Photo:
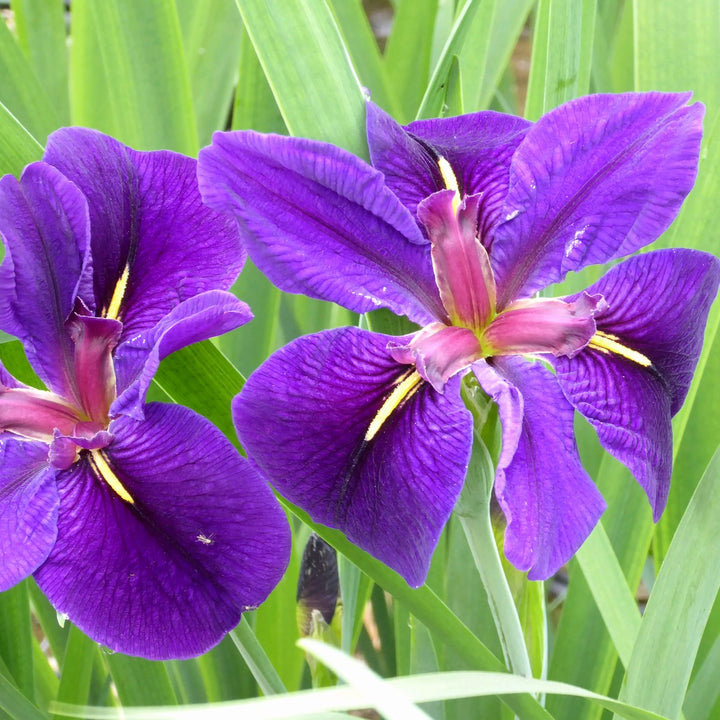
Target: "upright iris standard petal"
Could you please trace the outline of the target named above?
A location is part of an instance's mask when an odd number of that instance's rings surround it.
[[[256,265],[281,289],[336,302],[358,313],[386,307],[421,324],[445,316],[428,260],[428,250],[411,215],[388,189],[381,174],[351,154],[332,145],[308,140],[240,132],[215,135],[212,146],[201,151],[199,161],[199,181],[204,200],[213,208],[231,213],[242,222],[244,240]]]
[[[36,579],[52,603],[95,640],[124,653],[152,658],[180,658],[197,655],[213,646],[239,621],[241,612],[262,603],[284,572],[290,539],[288,524],[268,487],[216,428],[203,418],[180,406],[149,404],[143,423],[123,417],[110,424],[117,441],[104,451],[107,463],[133,499],[132,505],[121,498],[93,472],[92,463],[85,461],[58,475],[60,506],[57,541],[48,559],[36,573]]]
[[[416,375],[413,367],[396,363],[385,349],[392,338],[347,327],[298,339],[272,356],[250,377],[232,410],[239,435],[250,455],[283,495],[309,512],[313,520],[340,529],[353,541],[400,573],[414,587],[424,582],[433,549],[457,499],[466,472],[471,445],[472,421],[458,394],[459,378],[451,380],[441,395]]]
[[[64,128],[49,136],[44,161],[56,167],[83,192],[89,206],[94,266],[95,310],[123,321],[125,338],[152,327],[179,303],[207,290],[229,289],[242,267],[244,256],[234,223],[203,205],[197,189],[195,160],[169,152],[137,152],[96,131],[78,128]]]
[[[608,309],[596,317],[600,337],[574,358],[558,358],[555,362],[558,381],[567,398],[594,426],[605,449],[629,468],[647,494],[656,521],[664,509],[669,489],[672,460],[672,437],[671,418],[680,408],[685,398],[701,351],[703,334],[710,306],[716,294],[720,280],[720,262],[709,254],[688,250],[675,249],[657,251],[634,257],[613,268],[588,290],[604,294]]]
[[[521,118],[490,111],[486,111],[455,117],[416,121],[403,128],[375,104],[367,103],[367,126],[368,142],[373,165],[385,175],[387,184],[413,214],[417,216],[417,206],[427,197],[446,186],[438,165],[438,157],[445,157],[457,178],[462,195],[481,194],[483,211],[480,237],[486,237],[501,218],[500,212],[508,187],[510,159],[531,123]]]
[[[25,169],[19,181],[8,174],[0,180],[0,229],[6,249],[6,256],[0,271],[0,329],[19,338],[23,342],[29,360],[44,382],[54,391],[73,398],[78,392],[74,384],[73,346],[65,328],[65,321],[73,309],[82,274],[89,266],[90,241],[87,203],[76,187],[53,168],[42,163],[35,163]]]
[[[486,379],[486,373],[477,373],[480,380],[498,403],[503,430],[503,450],[497,470],[495,492],[508,522],[505,537],[505,555],[520,570],[527,570],[529,580],[544,579],[550,576],[574,554],[592,530],[605,508],[603,499],[580,463],[574,436],[573,409],[563,396],[552,374],[539,363],[532,363],[517,357],[496,358],[492,365],[505,382]],[[506,435],[509,449],[515,446],[513,454],[505,450]],[[517,391],[510,392],[502,387],[507,383]],[[522,396],[522,409],[517,405]]]
[[[695,181],[702,130],[703,105],[685,106],[689,94],[648,94],[593,95],[567,103],[543,116],[529,131],[513,157],[510,170],[510,189],[502,209],[508,221],[497,229],[491,249],[501,308],[514,298],[531,296],[534,292],[562,279],[567,272],[627,255],[653,241],[669,226]]]
[[[0,466],[2,470],[0,477],[0,592],[8,589],[34,571],[47,557],[54,545],[57,533],[58,495],[53,472],[46,462],[47,448],[41,443],[5,439],[0,445]]]

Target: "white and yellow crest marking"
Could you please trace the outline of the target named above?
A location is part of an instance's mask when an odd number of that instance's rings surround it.
[[[456,214],[461,203],[459,187],[456,176],[450,164],[446,158],[442,156],[438,156],[437,163],[443,179],[445,186],[448,190],[452,190],[455,194],[452,202],[453,210]]]

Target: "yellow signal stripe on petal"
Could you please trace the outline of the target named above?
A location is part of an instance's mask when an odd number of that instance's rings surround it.
[[[129,262],[125,267],[121,276],[116,285],[109,305],[105,314],[105,318],[118,319],[120,309],[127,287],[130,269]]]
[[[454,212],[457,213],[460,203],[460,196],[459,187],[456,176],[450,164],[446,158],[442,156],[438,156],[437,163],[443,179],[446,188],[455,192],[452,203]]]
[[[104,456],[100,450],[91,450],[91,463],[95,472],[100,476],[120,498],[130,504],[134,504],[134,500],[110,467]]]
[[[646,356],[639,352],[625,346],[618,342],[617,336],[607,334],[601,331],[597,331],[589,342],[589,346],[607,354],[611,353],[623,357],[644,367],[649,367],[653,364]]]
[[[415,370],[401,380],[386,399],[376,414],[369,426],[364,438],[364,442],[370,442],[377,434],[390,417],[400,406],[407,399],[417,390],[422,380],[422,376]]]

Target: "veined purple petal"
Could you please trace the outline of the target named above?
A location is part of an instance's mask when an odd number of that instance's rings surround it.
[[[115,354],[115,366],[119,396],[111,408],[111,415],[128,415],[139,420],[143,418],[143,405],[146,393],[162,359],[184,347],[237,328],[252,319],[252,314],[248,306],[230,293],[222,291],[207,291],[178,305],[154,327],[131,338],[121,344]]]
[[[416,121],[403,128],[376,105],[367,102],[367,124],[368,142],[373,165],[384,174],[388,185],[413,215],[417,215],[417,207],[423,199],[446,187],[438,166],[438,156],[444,157],[450,164],[456,177],[462,195],[482,194],[479,232],[484,238],[500,220],[503,201],[507,193],[510,158],[531,124],[522,118],[490,111],[485,111],[456,117]]]
[[[51,555],[34,575],[49,600],[93,639],[117,651],[153,659],[181,658],[197,655],[213,646],[240,620],[241,612],[261,604],[283,574],[289,554],[290,537],[287,521],[266,483],[220,432],[204,419],[184,407],[148,404],[145,422],[121,417],[109,426],[116,439],[105,451],[107,463],[135,502],[127,503],[93,473],[90,461],[83,461],[58,476],[60,503],[57,541]]]
[[[436,281],[442,301],[452,323],[479,330],[484,328],[495,312],[496,288],[487,252],[477,237],[477,217],[479,196],[470,196],[460,202],[456,193],[452,189],[438,192],[422,201],[418,207],[418,217],[426,226],[431,244],[431,254]]]
[[[536,298],[515,301],[496,317],[482,335],[483,352],[487,355],[516,355],[538,353],[549,353],[556,356],[563,355],[571,357],[585,347],[595,333],[596,327],[593,317],[607,305],[601,295],[590,296],[583,292],[573,301],[551,298]]]
[[[240,221],[244,241],[255,264],[281,289],[333,301],[361,314],[384,306],[422,325],[445,316],[436,288],[428,248],[409,212],[386,186],[382,175],[358,158],[335,146],[315,141],[248,132],[216,133],[211,146],[200,151],[198,178],[203,199],[212,207],[234,215]]]
[[[519,357],[493,358],[492,367],[477,362],[473,369],[482,385],[498,404],[503,430],[503,448],[497,470],[495,492],[508,523],[505,535],[505,555],[519,570],[528,570],[528,579],[535,580],[548,578],[577,551],[597,522],[605,507],[604,501],[580,463],[574,436],[573,409],[564,397],[553,375],[538,363],[531,363]],[[488,376],[493,369],[502,377],[498,380]]]
[[[58,497],[54,470],[46,464],[47,446],[41,443],[4,439],[0,444],[0,555],[0,592],[8,589],[32,573],[47,557],[55,542],[57,531]]]
[[[90,264],[88,211],[86,202],[79,190],[54,168],[44,163],[34,163],[25,169],[19,182],[9,174],[0,180],[0,228],[6,248],[6,256],[0,272],[0,328],[22,340],[31,365],[50,389],[67,397],[74,397],[73,347],[65,329],[65,322],[73,308],[83,272],[88,270]]]
[[[82,422],[76,424],[71,435],[65,435],[56,429],[48,451],[48,462],[56,469],[66,470],[76,462],[80,460],[80,450],[97,450],[107,447],[114,439],[113,435],[96,422]]]
[[[280,493],[308,512],[315,521],[341,529],[349,539],[400,573],[414,587],[424,581],[435,545],[456,501],[466,473],[471,444],[472,421],[459,396],[459,377],[451,379],[442,395],[414,375],[414,367],[396,364],[387,349],[388,343],[399,339],[347,327],[297,339],[274,354],[250,377],[232,408],[241,443]]]
[[[497,228],[491,250],[500,308],[516,297],[526,297],[549,284],[561,280],[567,272],[627,255],[656,239],[672,222],[696,178],[704,109],[699,103],[685,108],[689,94],[635,93],[620,95],[593,95],[569,102],[545,115],[531,128],[512,159],[510,189],[502,212],[508,221]]]
[[[138,152],[97,131],[75,127],[58,130],[49,137],[44,159],[59,169],[81,189],[87,199],[91,225],[95,299],[83,297],[88,306],[107,312],[123,322],[125,339],[152,327],[178,304],[207,290],[229,289],[242,267],[244,255],[234,223],[203,205],[197,188],[196,163],[193,159],[168,151]]]
[[[656,520],[660,517],[666,502],[671,475],[672,445],[671,417],[680,409],[687,393],[700,353],[707,316],[720,282],[720,262],[713,255],[691,250],[672,249],[652,252],[633,257],[613,268],[587,291],[603,294],[610,306],[595,318],[606,342],[591,345],[572,359],[558,358],[555,362],[558,381],[567,398],[594,426],[605,449],[629,468],[647,494]]]

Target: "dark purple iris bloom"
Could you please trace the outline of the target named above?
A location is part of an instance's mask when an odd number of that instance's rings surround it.
[[[92,638],[117,651],[157,659],[195,656],[213,645],[240,620],[241,612],[262,602],[283,574],[289,551],[289,530],[283,513],[264,480],[211,423],[187,408],[143,401],[161,358],[187,345],[237,327],[251,318],[250,309],[227,291],[243,265],[244,255],[234,223],[204,206],[197,190],[195,160],[169,152],[136,152],[95,131],[71,128],[57,131],[49,139],[43,162],[28,165],[19,181],[10,175],[0,179],[0,228],[7,253],[0,271],[0,329],[19,338],[47,392],[26,387],[0,368],[0,590],[5,590],[32,573],[49,600]]]
[[[719,282],[719,262],[708,254],[686,250],[657,251],[625,260],[584,292],[565,298],[538,297],[536,292],[586,266],[625,256],[650,243],[668,227],[695,180],[701,136],[702,105],[685,106],[688,95],[651,93],[584,97],[554,110],[535,123],[493,112],[416,122],[403,129],[375,105],[368,105],[368,135],[372,166],[334,146],[308,140],[244,133],[217,134],[198,162],[201,192],[210,206],[236,215],[252,260],[282,289],[337,302],[360,314],[384,306],[422,326],[418,332],[401,339],[348,327],[301,338],[276,353],[251,377],[233,408],[242,444],[279,491],[320,522],[342,529],[349,538],[401,573],[413,585],[423,583],[433,549],[462,488],[471,448],[473,422],[459,395],[461,376],[469,370],[498,405],[504,434],[494,490],[507,519],[506,556],[532,579],[547,578],[576,551],[601,516],[605,503],[579,461],[573,430],[574,408],[591,422],[605,448],[629,467],[646,492],[657,520],[666,502],[672,458],[671,418],[684,400],[701,348],[704,325]]]

